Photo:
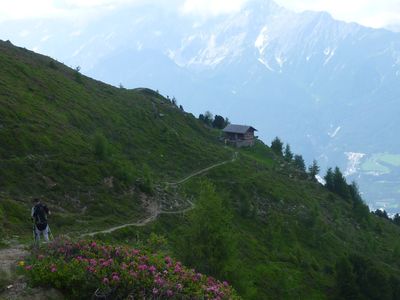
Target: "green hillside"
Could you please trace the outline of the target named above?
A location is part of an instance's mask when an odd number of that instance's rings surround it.
[[[351,199],[344,199],[329,191],[259,142],[253,148],[240,150],[228,147],[219,141],[220,132],[210,128],[156,92],[146,89],[126,90],[95,81],[51,59],[0,41],[0,207],[1,235],[4,246],[13,238],[27,243],[31,237],[29,216],[32,197],[41,197],[53,212],[50,222],[54,234],[69,234],[72,238],[126,224],[133,225],[86,237],[115,245],[139,246],[169,254],[188,266],[221,280],[227,279],[243,299],[400,299],[400,229],[388,221],[369,213],[365,205]]]

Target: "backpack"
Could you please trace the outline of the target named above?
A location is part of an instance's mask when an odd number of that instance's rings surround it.
[[[47,206],[46,208],[43,204],[39,204],[34,207],[34,211],[33,215],[35,222],[35,223],[38,227],[46,227],[47,225]]]

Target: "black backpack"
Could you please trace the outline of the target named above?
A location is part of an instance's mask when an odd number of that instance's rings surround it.
[[[34,213],[33,215],[35,222],[36,225],[40,225],[40,227],[45,227],[47,226],[47,211],[46,207],[42,204],[37,204],[34,208]],[[44,226],[45,224],[46,226]]]

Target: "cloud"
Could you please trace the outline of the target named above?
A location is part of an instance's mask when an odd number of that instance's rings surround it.
[[[239,11],[245,3],[252,0],[171,0],[167,1],[159,0],[40,0],[36,1],[30,0],[0,0],[0,21],[11,20],[20,20],[36,18],[66,18],[70,17],[86,19],[99,15],[104,12],[117,8],[142,4],[150,4],[160,7],[179,10],[183,14],[207,16],[213,16],[221,14],[233,13]],[[363,25],[378,28],[385,27],[393,29],[400,29],[400,0],[274,0],[280,5],[295,11],[313,10],[318,11],[327,11],[333,15],[333,17],[340,20],[357,22]]]
[[[55,19],[59,18],[76,17],[95,15],[107,10],[123,6],[151,2],[148,0],[72,0],[42,0],[38,1],[28,0],[0,0],[0,21],[13,20],[35,19],[44,18],[51,18]]]
[[[312,10],[317,11],[328,11],[334,18],[350,22],[356,22],[366,26],[377,28],[392,26],[396,24],[400,24],[400,0],[337,0],[333,1],[329,0],[276,0],[277,3],[283,6],[296,11]]]
[[[181,8],[181,11],[186,14],[212,15],[213,16],[221,14],[231,13],[239,11],[244,3],[248,0],[186,0]]]
[[[10,1],[4,0],[0,2],[0,20],[26,19],[38,16],[53,15],[58,15],[62,12],[55,7],[52,0],[31,1],[27,0],[16,0]]]

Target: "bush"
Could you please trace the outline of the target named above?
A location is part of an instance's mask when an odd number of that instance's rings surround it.
[[[100,160],[104,160],[108,157],[109,153],[109,147],[107,139],[102,134],[98,133],[94,138],[94,146],[93,144],[94,152],[95,156]]]
[[[94,294],[120,299],[130,298],[138,299],[240,299],[226,281],[222,283],[214,279],[183,267],[180,262],[173,261],[170,257],[130,248],[99,244],[93,241],[84,241],[74,242],[67,240],[56,240],[45,249],[33,256],[23,268],[33,286],[52,286],[66,292],[74,299],[88,299]]]

